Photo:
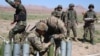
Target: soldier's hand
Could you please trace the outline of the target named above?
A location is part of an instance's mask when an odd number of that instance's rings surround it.
[[[16,22],[12,22],[11,25],[12,25]]]
[[[59,37],[59,35],[57,34],[55,34],[51,36],[51,38],[58,39]]]
[[[70,39],[71,38],[67,37],[66,41],[69,41]]]
[[[51,44],[50,42],[48,43],[43,43],[44,48],[48,48]]]

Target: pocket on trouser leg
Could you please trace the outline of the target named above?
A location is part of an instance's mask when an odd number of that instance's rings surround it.
[[[11,42],[12,37],[13,39],[15,35],[13,30],[12,29],[9,33],[9,36],[8,37]]]
[[[14,42],[18,44],[22,43],[21,42],[21,34],[16,34]]]

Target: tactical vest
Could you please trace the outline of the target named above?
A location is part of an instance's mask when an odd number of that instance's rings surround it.
[[[95,18],[95,12],[93,11],[87,11],[86,14],[85,18]]]
[[[68,13],[67,15],[68,19],[69,20],[76,20],[76,12],[73,10],[68,10],[67,14]]]

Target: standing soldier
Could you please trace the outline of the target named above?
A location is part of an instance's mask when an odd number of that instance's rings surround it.
[[[70,29],[72,29],[74,36],[74,40],[77,41],[77,37],[76,24],[78,25],[77,16],[77,14],[75,10],[74,9],[74,4],[69,4],[69,8],[67,12],[67,16],[66,14],[67,18],[66,17],[67,20],[65,22],[67,21],[67,36],[70,37]]]
[[[31,44],[33,48],[34,49],[34,45],[36,49],[35,50],[37,50],[41,53],[39,54],[43,54],[43,51],[41,50],[45,50],[48,46],[49,47],[52,42],[53,42],[52,38],[54,38],[56,46],[56,53],[55,51],[56,55],[57,56],[58,56],[59,51],[58,53],[58,51],[60,46],[61,38],[62,40],[65,36],[66,38],[66,29],[63,22],[61,22],[63,21],[53,16],[52,16],[46,20],[41,21],[37,24],[36,25],[35,31],[37,35],[36,37],[35,38],[33,33],[31,34],[29,34],[28,38],[29,36],[29,41]],[[38,37],[43,36],[44,37],[44,41],[40,41],[40,38]],[[44,46],[43,43],[46,43]],[[34,32],[33,30],[32,32]],[[45,31],[44,32],[44,30],[45,30]],[[37,33],[38,33],[39,34],[37,34]],[[31,39],[30,40],[30,38],[31,38]],[[32,50],[32,49],[31,48],[31,50]]]
[[[66,16],[67,12],[68,11],[63,11],[61,16],[61,20],[64,22],[66,27],[67,27],[67,18],[66,20],[67,14]]]
[[[56,14],[57,8],[54,8],[54,10],[51,14],[52,16],[56,16]]]
[[[25,7],[21,4],[21,0],[14,0],[14,2],[13,2],[10,0],[4,0],[14,8],[16,9],[16,11],[14,15],[14,20],[11,24],[17,23],[16,24],[16,26],[11,30],[10,30],[9,35],[9,39],[11,42],[12,37],[14,40],[14,38],[17,33],[21,33],[25,31],[26,25],[26,17],[27,15]]]
[[[86,40],[87,34],[89,30],[90,36],[90,40],[91,44],[94,44],[94,32],[95,28],[94,25],[94,21],[97,21],[97,19],[95,11],[92,9],[94,9],[94,5],[92,4],[91,3],[88,7],[89,10],[85,13],[83,19],[85,23],[84,26],[84,34],[83,38],[84,36],[83,42]]]
[[[56,9],[55,7],[55,10],[50,14],[56,17],[61,19],[62,11],[62,5],[58,5]]]

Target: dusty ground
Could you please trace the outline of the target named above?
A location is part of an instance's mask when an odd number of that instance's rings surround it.
[[[91,45],[90,43],[86,43],[82,44],[84,43],[77,41],[79,42],[76,42],[72,41],[73,44],[72,49],[72,56],[85,56],[94,54],[100,54],[100,43],[95,44],[97,45]],[[14,25],[10,25],[10,23],[11,21],[4,20],[0,20],[0,35],[1,35],[7,38],[8,35],[7,35],[9,31],[13,26],[14,28]],[[39,20],[31,20],[29,21],[28,22],[28,26],[30,23],[30,25],[29,29],[33,27],[31,26],[35,26],[33,25]],[[78,30],[79,29],[82,28],[83,24],[79,24],[78,26]],[[97,28],[100,32],[100,25],[96,25],[96,30]],[[80,33],[81,33],[81,36],[83,32],[80,32],[78,34],[81,39],[83,37],[80,37]],[[96,56],[97,56],[97,55],[93,55]],[[81,29],[81,30],[82,30],[83,29]],[[100,56],[100,55],[98,55],[99,56]]]

